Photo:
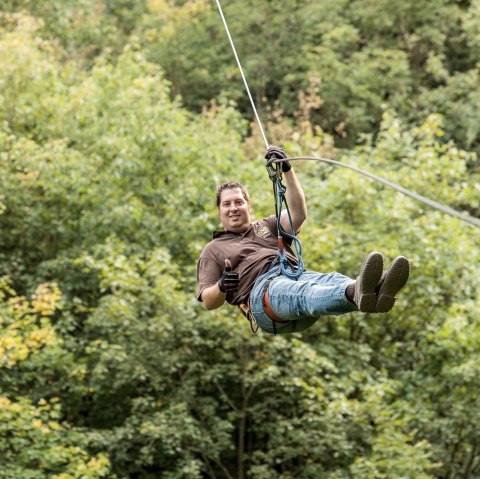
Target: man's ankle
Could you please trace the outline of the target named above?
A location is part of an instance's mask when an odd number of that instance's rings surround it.
[[[346,287],[345,294],[347,300],[353,304],[355,304],[354,298],[355,290],[355,286],[356,282],[353,282]]]

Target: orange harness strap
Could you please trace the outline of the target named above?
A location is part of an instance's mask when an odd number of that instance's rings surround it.
[[[270,303],[268,295],[268,290],[269,284],[273,278],[267,280],[264,286],[263,292],[262,303],[264,311],[267,315],[273,322],[274,334],[276,334],[275,322],[284,323],[289,322],[279,318],[273,310]],[[250,300],[248,300],[247,304],[242,303],[238,306],[242,313],[247,319],[249,321],[252,332],[255,333],[258,331],[259,327],[256,323],[254,316],[251,311]],[[255,322],[256,327],[253,326]]]
[[[276,315],[271,306],[269,301],[268,292],[268,285],[267,283],[265,290],[264,288],[263,300],[263,304],[264,310],[267,315],[271,319],[274,321],[278,321],[283,322],[283,320]]]

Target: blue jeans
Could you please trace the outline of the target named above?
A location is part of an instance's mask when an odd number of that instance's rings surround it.
[[[345,293],[346,287],[355,280],[336,272],[328,273],[319,273],[312,271],[304,271],[298,280],[292,280],[283,275],[279,274],[279,266],[275,265],[268,271],[257,279],[250,295],[250,307],[256,322],[262,330],[269,333],[282,334],[302,331],[314,324],[323,315],[339,315],[354,311],[358,311],[357,307],[346,298]],[[285,322],[274,321],[265,313],[262,302],[265,283],[271,278],[268,288],[268,294],[270,305],[277,316]]]

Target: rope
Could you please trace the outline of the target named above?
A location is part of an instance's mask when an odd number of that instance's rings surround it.
[[[283,275],[291,279],[297,280],[302,274],[304,270],[304,264],[302,254],[302,246],[296,235],[286,197],[285,196],[286,189],[279,178],[274,181],[274,193],[276,196],[275,206],[276,204],[277,226],[277,230],[279,233],[279,238],[283,238],[279,242],[278,254],[280,269]],[[289,263],[284,250],[283,239],[289,239],[297,257],[298,264],[296,267]],[[291,234],[286,232],[281,225],[281,216],[283,204],[285,204],[285,209],[289,223]]]
[[[236,51],[234,43],[230,34],[230,32],[221,7],[219,0],[216,0],[217,6],[225,28],[231,46],[243,80],[245,87],[253,109],[260,131],[267,149],[268,149],[269,145],[264,131],[254,102],[240,61]]]
[[[347,168],[387,186],[397,191],[418,201],[426,204],[436,209],[479,228],[480,228],[480,220],[472,216],[465,213],[462,213],[450,207],[430,199],[401,186],[400,186],[371,173],[367,172],[349,164],[326,158],[318,157],[293,157],[282,160],[275,160],[271,163],[280,163],[283,161],[293,161],[306,160],[317,161]]]

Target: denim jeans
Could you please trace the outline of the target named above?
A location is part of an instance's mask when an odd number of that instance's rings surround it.
[[[279,266],[275,265],[268,271],[257,279],[250,295],[250,302],[251,310],[256,322],[262,330],[269,333],[282,334],[302,331],[314,324],[323,315],[339,315],[358,310],[356,306],[345,297],[345,288],[355,280],[336,272],[328,273],[319,273],[312,271],[304,271],[298,280],[293,280],[279,273]],[[272,278],[268,287],[268,294],[270,305],[277,316],[285,322],[274,321],[265,313],[262,300],[265,282]]]

